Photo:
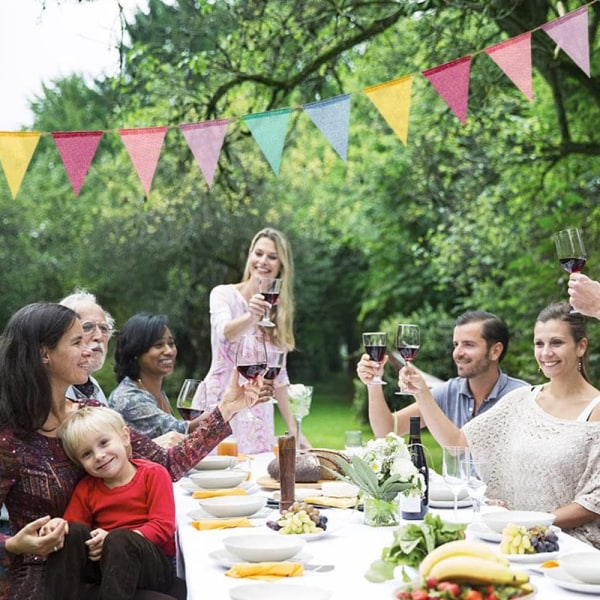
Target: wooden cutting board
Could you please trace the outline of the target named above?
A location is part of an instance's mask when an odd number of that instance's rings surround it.
[[[280,486],[280,482],[269,476],[264,476],[256,479],[256,485],[263,488],[268,489],[273,489],[278,490]],[[303,488],[309,488],[320,489],[322,482],[328,480],[321,480],[311,483],[300,483],[296,482],[294,487]]]

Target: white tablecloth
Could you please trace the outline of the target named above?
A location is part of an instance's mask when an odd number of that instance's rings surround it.
[[[393,600],[395,590],[402,584],[398,580],[381,583],[370,583],[364,576],[372,561],[378,559],[383,548],[393,542],[393,528],[373,528],[364,525],[362,512],[336,509],[323,509],[329,520],[328,534],[307,544],[305,551],[312,555],[309,563],[320,564],[335,564],[335,570],[325,573],[313,573],[306,571],[303,577],[286,578],[285,583],[292,585],[310,585],[329,590],[332,594],[331,600],[353,600],[362,598],[370,600]],[[229,589],[241,585],[254,585],[255,581],[226,577],[224,573],[226,569],[208,556],[211,551],[224,549],[221,541],[224,537],[247,531],[255,533],[267,528],[261,522],[253,528],[199,531],[191,526],[188,512],[199,507],[198,502],[177,482],[174,486],[177,509],[179,564],[181,575],[185,574],[188,588],[188,600],[229,600]],[[582,599],[590,596],[562,589],[543,576],[531,573],[531,581],[539,589],[538,600],[569,599]],[[593,548],[561,532],[559,540],[562,552],[581,550],[593,550]],[[252,462],[252,478],[256,479],[266,474],[266,466],[274,455],[270,453],[255,456]],[[470,522],[472,510],[464,508],[459,511],[460,522]],[[452,521],[452,510],[431,510]],[[523,570],[532,564],[514,563],[515,567]],[[269,491],[259,489],[258,493],[270,495]]]

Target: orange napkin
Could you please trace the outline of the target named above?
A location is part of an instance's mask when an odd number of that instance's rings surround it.
[[[225,574],[230,577],[256,579],[269,581],[279,579],[285,577],[291,577],[302,576],[304,573],[304,568],[302,563],[284,561],[284,562],[239,563],[232,566]]]
[[[203,519],[199,521],[195,520],[191,522],[192,526],[198,530],[224,529],[240,527],[252,527],[252,525],[248,518],[244,517],[238,517],[240,518],[218,519]]]
[[[245,489],[241,488],[232,488],[228,489],[223,489],[201,490],[197,490],[192,493],[192,497],[195,499],[204,499],[223,496],[236,495],[247,495],[248,493]]]

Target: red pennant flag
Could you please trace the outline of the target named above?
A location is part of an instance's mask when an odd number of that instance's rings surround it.
[[[468,105],[469,83],[470,74],[471,56],[466,56],[424,71],[422,73],[430,82],[455,114],[460,120],[464,124],[466,120]]]
[[[487,49],[485,51],[531,102],[533,98],[532,79],[531,44],[531,31],[525,34],[512,38]]]
[[[152,182],[164,139],[167,131],[167,127],[157,127],[153,128],[125,129],[117,130],[129,154],[147,197],[149,194]]]
[[[584,6],[542,26],[542,30],[583,70],[588,77],[590,77],[589,40],[588,25],[588,6]]]
[[[78,196],[103,133],[102,131],[84,131],[82,132],[53,132],[52,136],[55,142],[63,163],[65,170],[73,189],[75,196]]]
[[[193,124],[184,124],[179,126],[198,164],[209,187],[212,188],[214,175],[223,143],[229,121],[228,119],[223,119]]]

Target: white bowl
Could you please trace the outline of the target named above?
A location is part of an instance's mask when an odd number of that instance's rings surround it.
[[[196,470],[225,470],[234,467],[237,463],[237,458],[230,456],[209,455],[200,461],[194,468]]]
[[[266,497],[258,494],[251,494],[253,495],[225,496],[205,499],[199,501],[200,506],[207,512],[213,516],[225,518],[251,516],[263,508],[266,503]]]
[[[429,481],[429,499],[435,501],[453,501],[454,497],[453,493],[448,485],[442,479],[437,479]],[[462,500],[468,498],[468,492],[465,486],[459,491],[458,500]]]
[[[594,551],[588,552],[575,552],[559,556],[558,560],[560,567],[573,577],[584,583],[600,585],[600,552]]]
[[[248,562],[279,561],[284,561],[289,559],[296,555],[304,548],[306,541],[297,536],[289,535],[247,534],[228,537],[223,540],[224,547],[231,553]]]
[[[233,488],[237,486],[248,477],[246,472],[237,470],[228,470],[226,471],[203,471],[189,474],[189,479],[198,487],[206,489]]]
[[[521,511],[501,510],[482,514],[481,516],[484,523],[491,529],[496,532],[501,533],[506,526],[510,524],[514,524],[528,528],[538,526],[551,526],[556,518],[554,514],[545,512],[535,511]]]

